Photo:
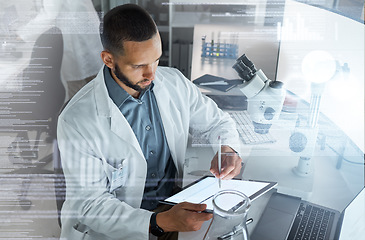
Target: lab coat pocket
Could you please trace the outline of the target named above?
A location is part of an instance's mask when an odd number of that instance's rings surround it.
[[[127,180],[128,170],[128,166],[127,161],[124,160],[121,164],[119,164],[117,168],[113,170],[112,175],[111,173],[110,188],[109,192],[111,193],[115,191],[117,189],[123,186],[125,186]]]
[[[90,238],[88,234],[88,227],[82,224],[78,223],[73,226],[71,231],[69,235],[68,234],[69,239],[85,240],[89,240]]]

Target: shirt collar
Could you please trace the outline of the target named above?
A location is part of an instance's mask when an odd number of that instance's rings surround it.
[[[104,74],[105,82],[108,92],[109,96],[118,107],[119,107],[128,99],[130,99],[134,101],[138,101],[135,99],[120,86],[116,82],[111,75],[110,69],[106,66],[104,66]],[[154,83],[152,82],[149,88],[148,88],[140,94],[139,99],[142,99],[146,92],[152,90],[154,86]]]

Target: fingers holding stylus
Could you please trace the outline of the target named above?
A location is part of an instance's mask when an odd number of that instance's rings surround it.
[[[222,146],[221,151],[221,171],[219,171],[218,166],[218,153],[216,154],[211,162],[211,166],[210,171],[215,177],[220,178],[224,180],[232,179],[240,173],[242,165],[241,164],[242,160],[234,150],[228,146]]]

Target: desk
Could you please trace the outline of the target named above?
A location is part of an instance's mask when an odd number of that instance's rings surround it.
[[[287,194],[298,196],[308,201],[342,211],[364,185],[364,172],[363,153],[352,144],[350,139],[339,130],[325,116],[321,115],[319,122],[319,132],[316,146],[312,157],[313,169],[313,174],[307,177],[301,177],[295,174],[292,170],[298,164],[299,155],[290,150],[288,140],[295,127],[296,120],[298,116],[303,114],[308,106],[305,102],[300,102],[295,113],[282,112],[280,116],[279,121],[273,124],[270,131],[277,141],[271,144],[249,145],[242,144],[243,156],[241,156],[247,163],[242,175],[242,179],[249,179],[271,181],[279,182],[276,191]],[[210,162],[214,154],[212,150],[208,147],[191,147],[188,152],[184,172],[184,186],[203,175],[208,174]],[[255,221],[248,226],[249,234],[254,228],[256,223],[260,217],[270,195],[269,193],[254,201],[249,211],[248,218],[252,217]],[[179,234],[179,239],[202,239],[209,223],[204,223],[201,230],[196,232],[182,233]],[[351,161],[344,161],[342,166],[338,168],[339,152],[342,151],[341,158],[351,159]],[[326,137],[326,142],[323,143],[323,137]]]
[[[298,196],[308,201],[342,211],[364,185],[364,154],[343,131],[325,116],[321,114],[318,122],[319,131],[314,151],[311,158],[313,166],[313,173],[306,177],[300,177],[293,172],[293,168],[297,166],[300,155],[291,151],[289,147],[289,139],[295,128],[297,117],[306,117],[308,112],[308,103],[294,96],[298,103],[295,112],[282,112],[278,121],[273,124],[270,131],[277,141],[271,144],[249,145],[242,144],[243,156],[241,156],[247,163],[242,175],[243,179],[265,180],[278,182],[277,191],[286,194]],[[196,25],[194,29],[194,39],[191,80],[193,80],[205,74],[231,79],[237,78],[237,73],[231,68],[236,59],[201,58],[201,36],[206,34],[208,41],[214,35],[217,41],[218,32],[222,31],[220,36],[223,41],[222,28],[227,36],[235,37],[239,46],[238,57],[245,53],[258,69],[262,69],[269,79],[275,79],[278,50],[276,30],[271,27],[239,26],[207,25]],[[202,175],[207,173],[213,153],[209,148],[193,148],[187,158],[184,171],[184,184]],[[330,97],[321,101],[336,115],[340,114],[341,108],[348,108],[347,114],[354,102],[363,101],[363,99],[345,95],[331,94],[327,91],[322,95],[329,94]],[[248,216],[260,215],[265,205],[265,199],[253,202]],[[222,95],[243,95],[238,89],[233,89],[226,93],[211,90],[207,88],[201,88],[201,92],[207,95],[217,94]],[[179,233],[179,239],[199,239],[206,228],[206,223],[201,230],[195,233]],[[291,61],[284,66],[290,66],[294,71],[288,71],[295,80],[301,64],[295,64]],[[254,218],[254,224],[247,227],[250,233],[258,219]],[[298,57],[296,53],[290,52],[291,60]],[[363,82],[363,74],[356,74],[362,84]],[[297,49],[304,50],[301,40]],[[359,132],[358,136],[363,139],[363,132]],[[282,74],[280,80],[286,79]],[[349,116],[343,115],[347,121]],[[363,86],[358,83],[353,86]],[[358,122],[351,121],[357,126]],[[357,63],[350,66],[357,67]],[[297,88],[304,88],[298,84]],[[348,51],[352,56],[353,51]],[[303,82],[303,78],[297,80]],[[342,99],[346,97],[351,100]]]

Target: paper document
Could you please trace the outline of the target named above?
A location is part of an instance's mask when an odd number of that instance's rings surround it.
[[[222,180],[222,186],[220,189],[218,183],[218,179],[212,176],[205,176],[192,184],[188,186],[178,193],[162,201],[162,203],[169,204],[176,204],[184,201],[194,203],[202,203],[207,204],[207,211],[212,213],[213,207],[212,201],[215,194],[220,191],[230,189],[236,190],[242,192],[252,200],[257,198],[277,185],[277,183],[273,182],[269,182],[253,181],[233,179],[229,180]]]
[[[202,76],[194,80],[193,79],[193,83],[198,85],[208,87],[217,90],[221,91],[226,92],[237,86],[243,83],[242,79],[226,79],[221,77],[215,76],[208,74],[206,74]]]
[[[217,81],[215,82],[210,82],[200,83],[199,85],[203,86],[214,85],[228,85],[228,82],[222,81]]]

